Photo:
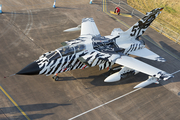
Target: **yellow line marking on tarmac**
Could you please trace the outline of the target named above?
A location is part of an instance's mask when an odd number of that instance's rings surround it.
[[[128,17],[132,18],[132,16],[128,14],[120,13],[121,16]],[[114,11],[110,11],[110,13],[114,15],[118,15],[118,13],[114,13]]]
[[[180,57],[179,57],[168,50],[165,49],[161,46],[156,43],[152,42],[151,40],[146,37],[142,35],[142,37],[150,42],[156,46],[170,55],[180,61]],[[111,17],[122,24],[128,28],[132,27],[128,25],[124,22],[120,20],[114,16],[107,12],[106,7],[106,2],[107,4],[106,0],[103,0],[103,12],[104,12]]]
[[[21,114],[25,116],[27,120],[31,120],[26,114],[18,105],[10,96],[2,87],[0,84],[0,89],[6,96],[14,105],[16,108],[17,106],[17,108],[21,113]]]
[[[130,26],[125,23],[112,15],[108,12],[107,13],[106,6],[106,2],[107,4],[106,0],[103,0],[103,12],[104,12],[112,18],[119,22],[128,28],[130,28]]]

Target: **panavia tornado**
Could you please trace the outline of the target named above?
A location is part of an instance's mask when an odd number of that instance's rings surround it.
[[[156,8],[149,12],[147,12],[145,16],[130,28],[126,31],[124,31],[119,28],[115,28],[111,33],[111,35],[101,36],[99,31],[93,19],[94,18],[86,18],[82,19],[82,23],[77,27],[65,30],[65,32],[81,30],[79,38],[72,40],[63,42],[63,47],[58,48],[53,51],[48,52],[42,55],[36,60],[18,72],[17,75],[53,75],[54,80],[58,80],[57,74],[68,71],[78,69],[84,69],[90,67],[99,66],[99,70],[104,70],[102,69],[108,68],[112,69],[112,65],[117,64],[122,66],[118,72],[114,73],[107,77],[104,81],[107,82],[113,82],[118,81],[125,75],[129,73],[135,75],[139,72],[145,73],[145,74],[149,75],[149,79],[141,83],[134,87],[135,88],[144,87],[150,84],[155,83],[159,83],[158,80],[167,80],[173,77],[173,75],[166,72],[129,56],[129,55],[133,55],[160,62],[165,62],[165,59],[161,57],[155,53],[146,48],[145,47],[145,43],[143,40],[139,40],[139,38],[146,30],[149,26],[154,20],[161,12],[164,8]]]

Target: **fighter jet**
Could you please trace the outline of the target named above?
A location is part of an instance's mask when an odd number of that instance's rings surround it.
[[[99,70],[102,70],[106,68],[112,68],[112,65],[117,64],[122,65],[121,70],[107,77],[103,82],[112,82],[119,81],[125,74],[131,73],[135,75],[139,72],[145,73],[150,76],[149,79],[141,83],[133,88],[144,87],[153,83],[158,83],[159,80],[167,80],[173,77],[173,75],[166,72],[129,56],[129,55],[133,55],[160,62],[165,62],[165,59],[161,57],[155,53],[146,48],[145,47],[145,42],[139,38],[146,30],[149,26],[154,20],[161,12],[164,8],[156,8],[149,12],[147,12],[145,16],[126,31],[124,31],[120,28],[116,28],[112,31],[110,35],[105,36],[101,36],[99,31],[93,19],[94,18],[86,18],[82,19],[82,23],[77,27],[65,30],[65,32],[81,30],[79,38],[72,40],[63,42],[63,47],[58,48],[53,51],[48,52],[42,55],[36,60],[15,74],[20,75],[53,75],[54,80],[58,80],[57,74],[68,71],[78,69],[84,69],[90,67],[99,66]]]

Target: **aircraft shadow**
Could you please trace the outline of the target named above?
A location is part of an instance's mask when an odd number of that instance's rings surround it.
[[[176,50],[162,41],[159,42],[163,48],[169,51],[177,56],[180,56],[180,52]],[[179,58],[180,60],[180,57]]]
[[[173,58],[177,57],[175,58],[180,61],[180,57],[178,56],[180,56],[180,52],[176,50],[170,46],[165,43],[166,42],[161,41],[158,43],[155,42],[152,38],[147,35],[142,35],[144,36],[139,38],[143,39],[147,44],[146,45],[148,46],[150,50],[154,51],[155,47],[156,48],[158,47],[154,45],[148,45],[153,43],[155,44],[162,47],[163,49],[168,51],[170,52],[166,54],[168,54],[170,53],[170,54],[176,57]],[[166,62],[170,62],[168,61],[165,62],[166,63],[157,62],[154,62],[154,61],[143,58],[136,58],[144,62],[154,66],[156,67],[157,66],[161,69],[160,67],[164,65],[165,64],[167,63]],[[180,80],[173,78],[169,79],[171,80],[163,81],[161,79],[160,83],[161,85],[165,85],[170,83],[173,82],[179,82]],[[155,84],[153,84],[151,85],[146,87],[157,86],[156,84]],[[174,70],[173,72],[175,72]],[[149,42],[150,41],[152,42]]]
[[[175,56],[174,59],[176,56],[176,58],[180,63],[180,59],[179,55],[180,57],[180,52],[168,45],[162,41],[159,42],[163,48],[164,49],[171,52],[171,54]],[[180,82],[180,80],[178,79],[172,78],[169,80],[165,81],[164,80],[162,84],[164,85],[174,82]],[[174,76],[176,77],[176,73]],[[175,72],[174,70],[173,72]]]
[[[165,52],[170,55],[170,57],[176,56],[174,58],[180,61],[180,57],[178,56],[180,56],[180,52],[170,46],[165,43],[166,42],[161,41],[158,43],[155,42],[152,38],[147,35],[142,35],[144,36],[140,39],[143,39],[147,44],[146,44],[149,48],[151,50],[155,52],[157,52],[153,49],[155,49],[155,47],[159,46],[165,50],[165,51],[169,51],[167,52],[169,53]],[[164,66],[162,65],[167,63],[166,62],[170,62],[171,61],[166,61],[165,63],[158,62],[150,60],[143,58],[139,58],[140,60],[154,66],[158,65],[160,66]],[[154,46],[156,45],[149,45],[149,44],[153,44],[151,43],[158,45],[156,46]],[[174,70],[173,72],[175,72]],[[149,42],[150,41],[152,42]]]
[[[97,76],[90,76],[87,78],[94,78],[92,82],[91,80],[91,84],[95,86],[111,86],[123,84],[135,83],[139,84],[139,83],[144,81],[148,79],[148,75],[147,75],[143,73],[139,73],[136,75],[130,75],[124,78],[121,78],[121,80],[116,82],[108,83],[104,82],[104,79],[108,76],[107,73],[109,72],[107,72],[101,75],[100,76],[100,77]],[[171,80],[169,81],[162,81],[161,79],[160,84],[156,84],[154,83],[148,86],[144,87],[145,88],[152,88],[161,86],[167,84],[171,82]],[[102,79],[99,79],[101,76]],[[83,79],[85,79],[84,77]]]
[[[27,116],[31,119],[33,120],[42,118],[46,116],[53,115],[55,113],[48,113],[46,114],[28,114]],[[21,118],[22,120],[25,119],[25,116],[21,115],[17,116],[14,116],[15,118],[20,120]]]
[[[51,103],[41,103],[43,104],[38,104],[24,105],[19,105],[19,106],[21,109],[27,111],[25,112],[32,111],[39,111],[47,109],[51,109],[59,106],[67,106],[72,104],[65,104]],[[4,113],[12,113],[12,111],[14,108],[17,109],[14,105],[13,107],[8,107],[0,108],[3,112]]]
[[[24,112],[33,111],[40,111],[48,109],[50,109],[60,106],[67,106],[72,104],[66,104],[50,103],[41,103],[43,104],[39,104],[23,105],[19,105],[19,106]],[[14,106],[12,107],[6,107],[0,108],[2,112],[0,112],[0,114],[14,114],[17,112],[13,112],[17,110],[18,109]],[[49,115],[53,115],[55,113],[47,113],[45,114],[28,114],[28,117],[31,119],[37,119],[42,118]],[[15,118],[21,119],[19,118],[24,118],[24,116],[22,115],[18,116],[15,116]]]
[[[136,82],[140,82],[146,80],[148,78],[147,75],[143,74],[144,73],[139,73],[136,75],[132,75],[130,74],[126,76],[127,77],[121,79],[120,81],[107,83],[108,82],[104,82],[105,78],[109,76],[110,74],[110,73],[109,71],[106,72],[99,75],[84,77],[79,77],[75,79],[81,79],[85,80],[88,79],[93,79],[90,83],[95,86],[107,86],[111,85],[114,86],[112,85],[126,84]],[[114,73],[119,71],[120,70],[115,70],[115,72],[114,70],[112,74],[111,72],[112,75]],[[113,68],[113,69],[117,67],[119,67],[121,66],[118,66],[114,67]]]
[[[138,39],[143,40],[144,40],[145,44],[149,47],[152,47],[148,45],[149,43],[153,44],[151,43],[157,44],[152,38],[147,35],[144,35],[142,36]]]
[[[172,54],[176,56],[180,56],[180,52],[176,50],[170,46],[165,43],[166,42],[160,41],[159,43],[155,42],[152,38],[147,35],[142,35],[144,36],[140,37],[140,39],[144,40],[146,44],[149,48],[150,50],[155,51],[153,50],[155,47],[159,47],[161,50],[160,46],[161,47],[166,50],[170,52]],[[154,45],[148,45],[150,44],[156,44]],[[178,57],[179,58],[180,60],[180,57]]]
[[[139,73],[136,75],[129,75],[126,77],[121,79],[120,81],[108,83],[104,82],[104,79],[109,76],[109,72],[105,72],[105,73],[98,75],[94,76],[82,77],[76,78],[78,79],[82,79],[84,80],[89,79],[93,79],[90,83],[95,86],[113,86],[122,84],[137,83],[136,85],[148,79],[148,75],[147,75],[143,73]],[[159,80],[160,84],[156,84],[154,83],[149,85],[143,88],[151,88],[158,87],[171,83],[173,81],[174,83],[173,78],[171,79],[166,81],[160,80],[160,82]],[[136,59],[138,59],[142,61],[146,61],[146,60],[143,59],[145,58],[140,58],[136,57]],[[145,63],[147,63],[152,60],[147,60],[147,62]],[[90,88],[86,88],[88,89],[92,88],[91,86]],[[178,82],[180,81],[176,81],[174,82]]]
[[[122,79],[116,82],[114,82],[108,83],[104,82],[104,80],[107,76],[106,75],[108,74],[104,73],[104,75],[101,75],[105,78],[103,79],[98,79],[98,77],[92,81],[91,80],[91,84],[95,85],[96,86],[109,86],[110,85],[115,86],[113,85],[127,84],[137,82],[141,82],[145,80],[146,79],[146,75],[141,73],[138,74],[134,76],[135,75],[130,75],[125,78],[120,78]],[[140,79],[141,78],[143,79]]]
[[[127,84],[136,82],[137,84],[144,81],[148,79],[148,75],[141,73],[136,74],[138,75],[131,75],[131,74],[126,76],[125,78],[120,78],[122,79],[116,82],[108,82],[110,83],[104,82],[105,78],[109,76],[110,74],[110,72],[108,71],[99,75],[90,76],[86,77],[76,77],[78,78],[70,77],[58,77],[60,78],[56,81],[70,81],[80,79],[84,81],[90,79],[92,79],[92,81],[90,81],[91,84],[95,86],[111,86],[123,84]],[[160,85],[154,84],[156,85],[152,85],[148,86],[148,88],[151,87],[157,87],[162,85],[158,84]],[[118,70],[117,70],[112,73],[114,73],[120,71]],[[91,88],[87,88],[85,89],[89,89]],[[120,66],[115,66],[118,67]],[[91,69],[90,67],[89,69]]]

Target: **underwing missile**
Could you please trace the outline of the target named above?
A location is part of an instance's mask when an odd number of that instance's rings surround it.
[[[115,82],[120,80],[121,78],[121,76],[119,72],[117,72],[107,77],[104,81],[105,82]]]
[[[132,74],[134,75],[138,73],[138,71],[132,69],[127,67],[121,67],[121,70],[120,71],[113,74],[108,77],[103,81],[106,82],[114,82],[118,81],[122,78],[125,78],[125,76]]]
[[[137,88],[143,88],[153,83],[159,84],[158,80],[159,82],[158,78],[154,77],[149,77],[149,79],[147,79],[147,80],[140,83],[134,87],[134,89]]]

